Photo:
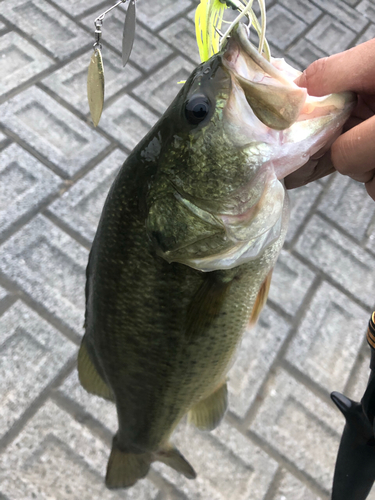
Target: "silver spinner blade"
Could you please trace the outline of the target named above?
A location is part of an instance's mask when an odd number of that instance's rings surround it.
[[[127,64],[132,50],[135,34],[136,17],[136,13],[135,0],[130,0],[126,16],[124,27],[122,45],[122,55],[123,67]]]

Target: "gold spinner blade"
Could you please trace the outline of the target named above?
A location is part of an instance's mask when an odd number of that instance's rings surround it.
[[[90,112],[93,123],[95,127],[98,125],[103,110],[104,100],[104,72],[103,61],[100,49],[96,47],[91,58],[88,70],[87,91]]]

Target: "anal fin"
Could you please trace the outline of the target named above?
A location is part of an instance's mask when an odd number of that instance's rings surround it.
[[[272,276],[273,268],[267,276],[260,289],[256,298],[251,315],[249,322],[249,324],[252,328],[255,325],[264,306],[267,300],[269,292]]]
[[[91,360],[86,346],[85,337],[83,337],[78,355],[78,372],[80,383],[87,392],[101,397],[108,400],[114,401],[114,396],[112,391],[99,374],[92,361]]]
[[[227,384],[225,382],[206,398],[194,405],[190,410],[188,414],[188,422],[191,423],[201,430],[212,430],[217,427],[223,418],[227,409],[228,403],[228,395]]]
[[[182,454],[181,454],[177,448],[168,445],[168,448],[164,449],[160,451],[155,454],[155,459],[164,463],[178,472],[182,473],[186,477],[189,479],[196,479],[196,473],[192,467]]]

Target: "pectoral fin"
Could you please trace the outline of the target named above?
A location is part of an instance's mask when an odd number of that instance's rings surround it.
[[[192,407],[188,414],[188,422],[194,425],[201,430],[212,430],[218,426],[225,414],[228,404],[228,394],[227,385],[225,382],[209,396]]]
[[[114,401],[114,396],[112,391],[99,374],[89,356],[84,335],[78,354],[78,372],[80,383],[86,391],[90,393],[112,401]]]
[[[204,278],[204,281],[192,300],[187,311],[187,321],[185,331],[185,336],[189,339],[203,335],[212,323],[218,316],[222,309],[223,304],[232,282],[232,280],[224,281],[213,274],[207,273]]]

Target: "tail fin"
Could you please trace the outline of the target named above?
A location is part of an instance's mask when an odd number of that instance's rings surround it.
[[[118,446],[116,436],[113,439],[112,448],[107,467],[106,479],[105,480],[106,485],[109,489],[124,488],[132,486],[140,479],[146,476],[149,470],[152,460],[152,454],[148,452],[138,454],[121,451]]]
[[[112,448],[108,463],[106,478],[106,486],[110,489],[123,488],[127,488],[134,485],[138,480],[146,476],[149,470],[151,462],[156,461],[161,461],[175,470],[181,473],[190,479],[194,479],[196,475],[195,471],[179,451],[175,448],[168,445],[166,448],[155,453],[150,452],[140,453],[131,453],[121,450],[118,445],[116,435],[113,439]]]

